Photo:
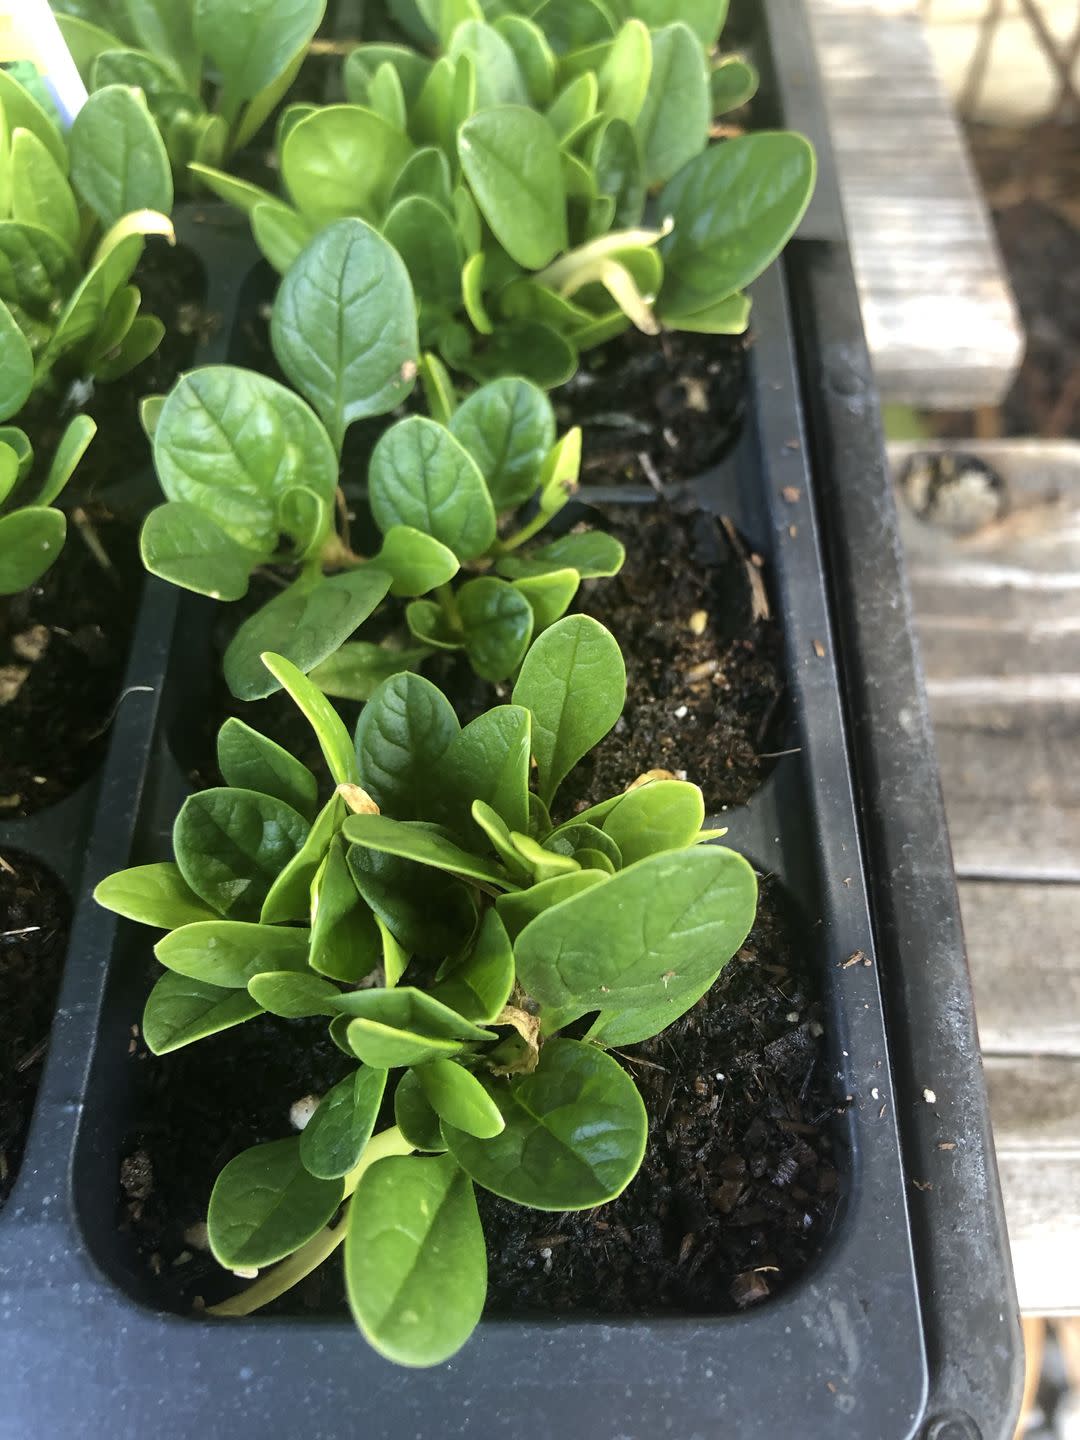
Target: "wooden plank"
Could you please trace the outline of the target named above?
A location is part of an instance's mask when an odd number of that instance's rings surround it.
[[[1053,1160],[1080,1159],[1080,1059],[1054,1056],[988,1054],[983,1058],[998,1153],[1042,1155]],[[1080,1207],[1080,1188],[1073,1195],[1074,1203]]]
[[[825,96],[866,331],[883,399],[938,408],[962,408],[997,403],[1010,385],[1023,353],[1022,329],[984,202],[919,19],[894,3],[810,0],[811,29],[825,81]]]
[[[1076,1199],[1080,1193],[1080,1157],[1048,1163],[1035,1161],[1027,1154],[999,1153],[999,1166],[1020,1308],[1026,1313],[1050,1315],[1076,1312],[1080,1307],[1080,1208]]]
[[[1080,900],[1080,885],[990,881],[964,881],[958,886],[975,996],[980,1039],[985,1054],[1043,1054],[1080,1058]]]

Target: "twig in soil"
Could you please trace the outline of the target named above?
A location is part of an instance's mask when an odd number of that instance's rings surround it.
[[[35,925],[0,932],[0,938],[5,939],[18,937],[40,931],[42,927]]]
[[[76,507],[71,513],[71,518],[98,565],[109,577],[114,584],[119,587],[121,582],[115,566],[104,547],[89,517],[81,507]]]
[[[15,1068],[16,1073],[22,1073],[28,1069],[44,1056],[48,1042],[48,1036],[45,1036],[38,1042],[16,1063]]]
[[[664,497],[664,486],[661,478],[647,452],[642,451],[637,453],[637,459],[649,483],[659,496]]]
[[[799,746],[773,752],[759,752],[756,756],[757,760],[762,760],[780,758],[801,753],[802,747]]]
[[[647,1060],[642,1057],[632,1055],[618,1049],[614,1049],[612,1053],[618,1055],[629,1064],[634,1064],[653,1069],[664,1073],[668,1073],[667,1068],[655,1062]]]
[[[87,737],[91,740],[96,739],[107,731],[115,719],[124,700],[132,693],[153,693],[154,687],[145,685],[130,686],[123,690],[109,713],[99,727]]]
[[[13,876],[17,873],[14,867],[0,854],[0,870],[3,870],[4,872]]]
[[[720,523],[733,550],[743,564],[751,595],[751,617],[754,622],[769,620],[771,612],[763,577],[759,568],[755,565],[730,517],[720,516]]]

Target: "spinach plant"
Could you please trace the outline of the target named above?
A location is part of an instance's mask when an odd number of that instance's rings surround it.
[[[118,84],[140,88],[161,131],[178,178],[187,181],[187,164],[193,160],[218,165],[249,142],[267,122],[295,79],[324,13],[326,0],[249,0],[242,5],[233,0],[53,0],[60,29],[90,90]]]
[[[620,24],[601,0],[546,0],[538,7],[481,7],[477,0],[423,0],[438,54],[383,43],[359,46],[346,63],[347,105],[289,107],[279,131],[282,198],[202,164],[192,167],[221,197],[246,209],[263,254],[283,272],[318,229],[345,215],[357,215],[380,229],[405,258],[419,300],[421,339],[451,367],[480,380],[512,372],[551,387],[571,377],[579,353],[628,329],[741,333],[749,320],[745,287],[778,255],[805,211],[814,182],[814,151],[799,134],[763,131],[709,147],[711,116],[746,99],[757,83],[750,68],[732,57],[713,68],[710,54],[727,6],[695,0],[636,0],[619,8]]]
[[[394,248],[365,222],[348,218],[329,227],[308,246],[284,280],[273,308],[271,332],[275,356],[302,396],[260,374],[228,366],[207,367],[182,377],[168,397],[149,401],[155,465],[168,501],[146,517],[140,546],[146,568],[169,581],[217,599],[239,600],[259,566],[282,562],[298,567],[295,580],[240,626],[225,655],[225,675],[235,695],[254,700],[279,687],[259,656],[275,646],[328,693],[363,700],[388,673],[415,666],[435,650],[463,650],[480,676],[499,682],[517,670],[533,637],[567,611],[582,578],[614,574],[623,561],[622,546],[602,533],[571,534],[522,554],[522,548],[566,504],[577,484],[581,435],[576,429],[557,440],[554,414],[546,394],[524,379],[507,376],[479,388],[459,405],[443,368],[430,356],[423,368],[434,419],[416,414],[392,424],[375,446],[368,474],[367,498],[383,540],[376,554],[363,559],[335,527],[339,461],[347,426],[354,420],[387,412],[410,393],[418,366],[415,308],[408,276]],[[387,595],[409,599],[404,647],[349,639]]]
[[[0,325],[4,334],[2,364],[13,395],[73,378],[116,379],[154,352],[164,335],[158,318],[140,313],[141,292],[129,282],[143,251],[145,234],[161,234],[171,240],[172,178],[161,138],[138,92],[117,84],[92,95],[65,136],[38,102],[11,76],[0,69]]]
[[[320,810],[312,772],[236,719],[225,722],[218,743],[225,788],[194,794],[178,813],[173,839],[175,861],[122,871],[98,885],[97,901],[124,915],[168,931],[154,951],[166,969],[147,1002],[142,1033],[152,1051],[162,1054],[266,1012],[288,1018],[322,1015],[349,1064],[299,1136],[257,1146],[230,1160],[216,1181],[207,1211],[210,1246],[220,1264],[246,1275],[265,1270],[248,1290],[212,1309],[218,1315],[248,1314],[299,1281],[343,1243],[348,1298],[360,1331],[381,1354],[405,1365],[443,1362],[465,1342],[482,1314],[487,1264],[474,1185],[526,1206],[555,1211],[591,1208],[617,1196],[636,1174],[645,1150],[647,1118],[637,1087],[609,1050],[656,1034],[701,999],[748,934],[756,907],[756,880],[745,859],[710,841],[698,787],[674,779],[646,782],[558,822],[550,815],[564,776],[615,724],[626,692],[622,657],[612,636],[592,618],[572,615],[553,624],[530,650],[508,703],[461,726],[442,692],[418,675],[402,673],[381,683],[361,713],[354,742],[322,693],[280,656],[263,657],[315,727],[336,789]]]

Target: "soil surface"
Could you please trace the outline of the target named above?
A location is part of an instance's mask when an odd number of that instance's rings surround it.
[[[642,1091],[650,1118],[649,1145],[641,1173],[619,1200],[590,1212],[562,1215],[524,1210],[477,1191],[489,1250],[489,1310],[497,1312],[543,1309],[614,1314],[730,1310],[768,1297],[800,1273],[819,1251],[839,1203],[832,1118],[836,1110],[825,1062],[818,991],[800,926],[773,882],[765,882],[756,928],[709,995],[662,1036],[619,1052]],[[267,1016],[158,1060],[133,1044],[137,1101],[131,1139],[120,1168],[121,1223],[147,1266],[153,1300],[182,1311],[214,1302],[238,1287],[206,1253],[203,1226],[212,1183],[228,1159],[249,1145],[289,1135],[288,1106],[306,1094],[323,1094],[348,1068],[320,1021],[286,1022]],[[339,1309],[344,1303],[339,1261],[333,1260],[275,1306],[285,1311]]]
[[[714,517],[700,510],[681,510],[663,501],[647,507],[612,507],[602,510],[599,522],[626,544],[627,561],[617,577],[587,583],[579,607],[605,624],[620,642],[627,665],[628,702],[614,730],[572,773],[560,795],[560,807],[582,808],[619,792],[645,771],[661,768],[701,785],[708,814],[749,799],[770,769],[781,743],[786,713],[780,627],[766,613],[765,583],[736,535]]]
[[[49,871],[14,850],[0,852],[0,1206],[7,1200],[17,1174],[45,1058],[66,947],[70,920],[70,903],[64,888]]]
[[[108,729],[121,688],[141,579],[135,530],[101,515],[70,520],[68,538],[61,557],[36,585],[16,596],[0,600],[0,818],[29,815],[71,793],[98,766],[107,744]]]

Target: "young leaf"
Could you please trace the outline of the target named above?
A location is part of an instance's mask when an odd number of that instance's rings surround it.
[[[218,912],[199,898],[187,884],[176,865],[170,861],[138,866],[109,875],[98,884],[93,893],[94,900],[103,907],[127,918],[159,928],[169,930],[196,922],[218,918]]]
[[[273,307],[271,333],[275,356],[292,382],[307,396],[322,417],[339,452],[346,428],[358,419],[383,414],[401,403],[412,391],[419,352],[414,305],[408,274],[397,252],[378,233],[358,219],[346,219],[328,227],[309,244],[284,279]]]
[[[547,112],[546,117],[564,150],[564,176],[568,175],[566,163],[570,148],[596,115],[598,95],[598,83],[596,75],[591,71],[586,71],[570,81],[560,92]]]
[[[30,347],[7,305],[0,301],[0,419],[5,420],[19,412],[29,396],[33,385],[34,373],[34,358]]]
[[[46,507],[25,507],[0,518],[0,596],[17,594],[37,581],[54,562],[62,550],[66,533],[66,519],[60,511]]]
[[[8,71],[0,69],[0,108],[6,118],[9,136],[18,128],[29,130],[46,146],[59,166],[66,172],[68,161],[67,147],[60,131],[43,108],[24,86]]]
[[[349,816],[343,827],[344,837],[351,843],[489,885],[504,887],[508,884],[500,870],[461,848],[424,823],[395,820],[389,816],[369,814]]]
[[[300,1156],[306,1169],[318,1178],[333,1179],[345,1176],[358,1162],[371,1136],[385,1089],[387,1072],[362,1066],[325,1093],[300,1138]]]
[[[413,415],[388,429],[375,447],[369,469],[369,498],[376,521],[385,534],[394,525],[407,525],[429,534],[449,548],[463,562],[485,552],[495,539],[495,515],[490,496],[475,461],[449,431],[429,419]]]
[[[643,858],[665,851],[679,851],[693,844],[704,823],[705,809],[701,790],[695,785],[680,780],[659,780],[630,790],[604,819],[602,830],[618,844],[624,865],[630,865]]]
[[[220,72],[226,96],[234,103],[252,99],[274,82],[315,34],[325,12],[325,0],[289,0],[285,5],[279,0],[246,0],[241,11],[229,0],[194,0],[194,44],[214,62]]]
[[[797,228],[813,192],[816,164],[813,148],[803,136],[788,132],[758,132],[710,148],[687,165],[663,191],[660,202],[661,212],[674,218],[674,229],[659,243],[665,264],[665,280],[660,313],[692,313],[743,288],[772,262]]]
[[[276,876],[301,847],[310,828],[302,816],[282,801],[250,791],[235,789],[209,789],[188,797],[178,814],[173,833],[174,855],[184,878],[193,891],[222,914],[237,920],[257,920],[263,902]]]
[[[558,142],[545,118],[522,106],[504,105],[477,112],[462,125],[457,138],[458,155],[474,198],[497,239],[516,262],[528,269],[541,269],[567,246],[565,191]]]
[[[364,105],[367,100],[368,86],[382,64],[391,63],[398,73],[407,106],[411,109],[418,98],[425,79],[431,68],[431,62],[424,56],[407,46],[379,43],[370,43],[357,46],[347,57],[344,72],[345,97],[353,104]]]
[[[618,844],[612,837],[588,822],[573,820],[558,828],[545,842],[546,848],[553,852],[578,858],[581,865],[586,863],[579,858],[584,852],[593,857],[599,856],[608,861],[608,865],[599,867],[611,873],[623,868],[625,861]]]
[[[255,205],[251,211],[250,219],[253,238],[263,255],[279,274],[285,274],[317,233],[311,222],[290,206],[271,202],[263,202]]]
[[[377,988],[351,991],[340,995],[339,1010],[356,1018],[362,1018],[412,1032],[430,1039],[463,1040],[473,1044],[489,1042],[497,1037],[492,1032],[471,1022],[426,992],[411,986],[399,986],[387,989]]]
[[[317,809],[317,782],[311,771],[282,747],[235,717],[229,717],[218,732],[216,748],[218,766],[227,786],[261,792],[285,802],[309,821],[313,820]]]
[[[570,379],[577,369],[577,354],[571,342],[550,325],[536,320],[521,320],[498,325],[482,351],[460,366],[477,379],[483,381],[509,373],[522,376],[547,389],[555,388]]]
[[[417,1068],[415,1072],[428,1101],[442,1121],[471,1136],[482,1139],[492,1138],[502,1132],[505,1125],[501,1112],[481,1083],[472,1073],[453,1060],[434,1060]]]
[[[632,125],[636,122],[647,95],[652,68],[652,43],[648,28],[641,19],[635,18],[627,21],[620,29],[599,73],[600,107],[604,115],[620,119]]]
[[[97,432],[96,422],[88,415],[79,415],[72,418],[63,431],[36,502],[42,505],[52,504],[62,493],[78,466]]]
[[[70,131],[71,179],[76,191],[107,227],[135,211],[148,210],[169,214],[173,203],[172,171],[164,142],[142,96],[125,86],[113,85],[92,93],[75,118]]]
[[[713,69],[710,76],[710,95],[711,107],[714,117],[722,115],[747,103],[756,94],[759,84],[758,72],[748,61],[735,56],[729,56],[723,59]]]
[[[229,1269],[266,1266],[292,1253],[319,1231],[331,1219],[343,1196],[342,1181],[319,1179],[308,1172],[301,1161],[299,1136],[254,1146],[231,1160],[219,1174],[210,1198],[207,1220],[211,1250],[218,1262]]]
[[[403,525],[390,528],[378,553],[372,560],[372,565],[384,570],[390,578],[390,593],[397,597],[411,597],[425,594],[452,579],[459,569],[458,559],[451,550],[433,537],[410,526]]]
[[[321,224],[351,216],[378,222],[385,211],[393,184],[413,150],[408,137],[372,111],[353,105],[332,105],[318,109],[295,124],[283,141],[281,160],[283,178],[294,203],[304,215]]]
[[[438,1058],[447,1058],[461,1052],[464,1047],[464,1041],[429,1036],[407,1029],[364,1017],[350,1019],[344,1032],[351,1053],[365,1064],[375,1068],[386,1069],[416,1066]]]
[[[448,159],[442,151],[434,147],[424,147],[414,153],[406,163],[396,181],[390,199],[391,206],[400,200],[412,196],[420,196],[432,202],[452,219],[454,215],[452,199],[452,183]]]
[[[456,599],[466,652],[474,669],[482,678],[497,684],[512,675],[524,657],[533,634],[534,613],[529,601],[513,585],[497,577],[486,575],[469,580],[458,590]]]
[[[350,847],[347,857],[351,874],[362,897],[405,952],[427,958],[440,958],[466,945],[476,928],[476,909],[471,890],[461,881],[447,873],[357,845]]]
[[[324,694],[354,701],[367,701],[372,697],[380,684],[395,674],[415,670],[429,653],[426,647],[394,648],[389,645],[359,641],[346,643],[311,672],[310,678]]]
[[[616,32],[611,12],[602,0],[546,0],[534,13],[535,23],[541,28],[555,53],[561,57],[591,46],[599,45],[609,40]]]
[[[470,809],[473,820],[482,832],[515,882],[531,883],[533,877],[521,854],[513,844],[512,833],[506,823],[496,811],[481,798],[473,799]]]
[[[593,1046],[566,1039],[548,1040],[534,1073],[486,1082],[488,1090],[503,1116],[506,1128],[493,1139],[479,1140],[444,1122],[444,1134],[452,1155],[477,1184],[509,1200],[538,1209],[554,1211],[585,1209],[608,1202],[621,1192],[637,1172],[645,1151],[648,1118],[637,1088],[615,1060]]]
[[[666,327],[693,333],[736,335],[745,333],[748,325],[751,306],[750,298],[739,291],[702,309],[685,312],[674,309],[665,309],[664,319]],[[694,298],[688,295],[687,300]]]
[[[394,204],[385,222],[384,233],[404,262],[418,301],[424,306],[453,308],[460,304],[462,253],[452,218],[435,202],[423,196],[413,195],[405,197]]]
[[[634,128],[642,152],[646,183],[650,186],[666,181],[704,149],[710,116],[707,72],[700,42],[684,23],[677,22],[654,32],[652,36],[652,67],[646,95]],[[671,210],[662,205],[661,213],[667,215]]]
[[[345,1250],[346,1283],[351,1311],[366,1340],[384,1357],[404,1365],[425,1366],[443,1363],[465,1343],[480,1318],[486,1293],[487,1268],[485,1244],[471,1182],[450,1157],[411,1157],[388,1157],[373,1165],[362,1177],[350,1210]]]
[[[533,756],[537,761],[540,796],[548,806],[569,770],[613,727],[622,710],[626,690],[625,667],[619,647],[609,632],[589,616],[579,615],[564,618],[543,633],[527,655],[514,688],[513,701],[531,711]]]
[[[496,511],[501,512],[522,505],[537,489],[544,460],[556,440],[555,416],[549,398],[538,387],[525,380],[507,377],[482,386],[464,401],[451,418],[450,431],[474,458],[487,484]]]
[[[298,1019],[316,1016],[334,1016],[337,1012],[337,1001],[341,992],[329,981],[308,972],[299,973],[291,971],[267,971],[254,975],[248,982],[248,991],[267,1012],[285,1019]]]
[[[261,1012],[261,1008],[245,990],[226,989],[168,971],[156,982],[148,998],[142,1020],[142,1036],[152,1054],[160,1056],[253,1018]]]
[[[353,746],[347,730],[338,713],[316,686],[289,661],[279,655],[265,651],[262,661],[296,703],[314,730],[332,777],[336,784],[359,783],[360,778]]]
[[[551,574],[570,568],[575,569],[581,579],[612,576],[620,570],[625,558],[625,549],[617,539],[600,531],[587,531],[567,535],[523,555],[512,554],[501,557],[495,566],[501,575],[516,580]]]
[[[540,576],[519,579],[514,582],[514,589],[524,597],[533,612],[535,634],[542,632],[566,613],[578,590],[580,579],[578,572],[571,568],[547,572]]]
[[[431,1107],[422,1089],[415,1070],[409,1068],[401,1077],[394,1093],[394,1116],[396,1125],[414,1149],[434,1153],[443,1153],[447,1148],[442,1136],[439,1118]]]
[[[241,700],[259,700],[281,688],[277,678],[268,672],[260,657],[276,641],[280,651],[302,674],[310,671],[342,645],[373,612],[389,590],[390,575],[367,564],[361,568],[313,580],[304,576],[244,621],[226,649],[223,664],[225,678],[233,694]]]
[[[236,601],[246,594],[253,569],[267,557],[265,552],[239,543],[195,502],[169,501],[152,510],[146,517],[140,535],[140,553],[145,570],[174,584],[217,600]]]
[[[303,971],[307,968],[309,937],[305,930],[224,920],[216,918],[183,924],[159,941],[154,952],[160,963],[177,973],[223,988],[246,988],[252,976],[268,971]]]
[[[12,135],[11,172],[11,215],[13,219],[39,225],[51,231],[73,249],[77,246],[80,234],[80,220],[74,194],[63,171],[48,147],[31,130],[16,128]]]
[[[237,543],[268,558],[278,546],[281,501],[287,494],[302,487],[312,490],[328,508],[333,505],[338,479],[338,460],[325,431],[312,410],[293,391],[259,374],[230,366],[214,365],[185,374],[169,394],[162,409],[154,436],[154,460],[161,486],[169,500],[191,502],[205,512]]]
[[[741,856],[720,846],[654,855],[622,870],[597,891],[579,894],[538,916],[516,937],[515,950],[518,977],[528,993],[543,1006],[555,1010],[628,1012],[666,1006],[673,1020],[684,1011],[683,998],[692,993],[696,1000],[702,982],[715,975],[748,935],[755,915],[757,888],[753,870]]]
[[[316,817],[301,848],[277,875],[263,903],[259,918],[262,924],[276,924],[303,919],[310,915],[312,887],[323,865],[333,840],[339,831],[347,809],[339,792],[335,792]]]
[[[511,838],[515,848],[528,868],[536,884],[563,874],[575,872],[581,868],[571,854],[547,849],[531,836],[517,832],[512,832]]]
[[[402,672],[382,684],[362,711],[356,730],[356,753],[359,759],[361,781],[380,807],[402,819],[434,819],[439,815],[437,775],[448,747],[460,728],[452,707],[435,685],[419,676]]]
[[[512,50],[527,88],[529,102],[538,107],[549,105],[554,95],[556,64],[555,57],[541,29],[531,20],[522,15],[510,13],[498,16],[495,21],[495,28]]]
[[[446,771],[451,780],[452,798],[451,822],[462,833],[471,833],[466,823],[476,799],[490,805],[509,829],[526,830],[528,826],[528,784],[531,747],[531,717],[528,710],[518,705],[502,705],[485,712],[470,722],[453,738],[445,755]]]
[[[513,951],[505,926],[496,910],[492,907],[486,911],[476,940],[459,956],[446,961],[439,969],[431,995],[466,1018],[481,1024],[494,1022],[509,1000],[515,977]]]
[[[312,885],[312,927],[309,963],[320,974],[347,984],[357,984],[373,970],[379,961],[381,950],[379,929],[374,915],[358,893],[347,863],[345,844],[339,835],[334,835],[325,859]]]

